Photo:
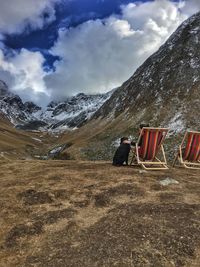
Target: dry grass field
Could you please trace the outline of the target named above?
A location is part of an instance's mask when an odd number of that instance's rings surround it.
[[[0,167],[0,263],[0,267],[27,267],[31,266],[38,267],[63,267],[68,266],[79,267],[129,267],[134,266],[139,267],[180,266],[195,267],[200,266],[200,179],[199,172],[186,170],[179,168],[162,171],[147,172],[135,167],[113,167],[109,162],[63,161],[12,161],[0,160]],[[168,178],[175,179],[178,183],[162,186],[159,182]]]
[[[26,131],[18,130],[5,118],[0,114],[0,159],[29,159],[34,158],[35,155],[43,155],[54,145],[57,140],[56,135],[51,135],[46,132],[30,132]]]

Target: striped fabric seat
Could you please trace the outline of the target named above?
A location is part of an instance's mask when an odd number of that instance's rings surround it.
[[[179,147],[179,150],[175,157],[173,164],[173,166],[175,165],[177,160],[179,160],[180,164],[181,164],[186,168],[196,169],[200,169],[200,132],[194,131],[190,131],[186,132],[181,144]]]
[[[200,157],[200,133],[195,133],[189,132],[187,138],[186,146],[184,150],[183,148],[183,160],[186,160],[192,162],[198,161]]]
[[[144,129],[142,139],[142,144],[140,148],[139,149],[139,157],[143,159],[144,160],[154,160],[155,157],[157,152],[159,149],[162,142],[163,136],[163,132],[161,129],[160,131],[152,129]]]
[[[136,150],[133,154],[132,161],[131,159],[131,164],[136,161],[138,165],[142,166],[144,169],[149,170],[159,170],[168,169],[164,150],[163,145],[164,140],[168,131],[168,129],[164,128],[143,127],[140,134],[138,141],[136,144]],[[162,159],[158,159],[158,153],[161,149],[162,155]]]

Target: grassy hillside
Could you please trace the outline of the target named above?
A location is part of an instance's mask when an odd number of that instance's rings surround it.
[[[12,158],[16,159],[23,158],[31,158],[35,155],[39,154],[43,154],[46,148],[48,149],[48,144],[51,143],[53,144],[53,140],[55,140],[55,137],[52,137],[45,133],[37,133],[21,131],[14,128],[12,124],[4,117],[0,114],[0,158]]]
[[[119,138],[123,136],[127,136],[134,141],[137,141],[138,135],[139,121],[135,124],[135,120],[131,119],[124,119],[124,113],[118,117],[112,121],[110,121],[99,119],[93,120],[88,123],[84,126],[77,130],[72,132],[66,132],[58,139],[60,143],[69,143],[73,145],[66,150],[66,151],[71,154],[72,158],[82,159],[97,160],[111,160],[113,156],[114,151],[116,150],[116,146],[119,142]],[[179,133],[174,133],[170,131],[167,137],[166,141],[164,145],[167,153],[167,157],[170,161],[174,158],[174,154],[183,137],[185,132],[184,130]],[[161,126],[155,122],[150,125],[154,127]]]
[[[67,148],[59,157],[65,159],[108,160],[112,160],[112,158],[120,137],[125,136],[129,136],[132,140],[137,141],[138,135],[138,126],[141,122],[137,116],[134,118],[126,118],[124,113],[112,120],[109,120],[100,118],[90,121],[81,128],[74,131],[69,131],[59,134],[52,134],[45,132],[35,132],[21,131],[16,129],[4,118],[0,116],[0,158],[12,158],[16,159],[29,158],[35,158],[38,156],[43,156],[47,154],[49,150],[58,146],[65,144]],[[185,130],[184,130],[179,133],[169,132],[164,146],[166,150],[168,160],[172,160],[174,158],[174,154],[184,134]],[[151,125],[155,127],[164,126],[161,121],[151,121]],[[143,120],[147,122],[149,120]],[[199,130],[195,128],[194,130]]]
[[[181,169],[171,169],[166,171],[146,172],[134,167],[114,167],[105,162],[55,161],[2,161],[0,163],[0,200],[1,204],[0,215],[0,266],[11,267],[33,266],[42,267],[46,266],[51,267],[55,266],[110,267],[119,266],[127,267],[160,266],[164,267],[183,266],[195,267],[200,266],[200,184],[198,172]],[[164,185],[160,183],[167,178],[176,180],[176,184]]]

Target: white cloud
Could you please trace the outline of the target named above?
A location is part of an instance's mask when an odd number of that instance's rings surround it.
[[[89,93],[100,92],[104,92],[114,87],[118,86],[130,77],[139,65],[143,63],[145,59],[158,49],[159,47],[186,17],[186,15],[182,14],[178,11],[179,4],[165,0],[159,0],[159,1],[136,4],[129,4],[122,7],[122,16],[112,16],[104,20],[91,20],[83,24],[78,27],[60,31],[58,40],[51,51],[54,55],[60,56],[62,60],[56,64],[56,72],[46,77],[47,87],[55,88],[52,93],[56,96],[64,96],[82,91]]]
[[[0,0],[0,32],[5,33],[18,33],[22,32],[25,28],[27,26],[31,27],[31,29],[41,29],[46,24],[52,22],[55,18],[55,12],[54,5],[58,0],[26,0]],[[43,16],[45,12],[46,16]]]
[[[181,11],[189,16],[190,16],[195,13],[199,11],[200,11],[200,1],[198,0],[188,0],[184,1],[182,0],[180,4],[181,8]]]
[[[45,60],[42,55],[38,52],[31,52],[23,48],[20,53],[16,53],[14,57],[10,58],[5,58],[2,51],[0,49],[0,79],[4,80],[9,86],[12,91],[13,92],[22,96],[23,100],[27,100],[29,99],[41,104],[47,102],[49,97],[49,92],[46,87],[44,80],[44,76],[47,74],[43,70],[42,66]],[[40,98],[42,94],[43,98]]]
[[[158,49],[178,26],[185,19],[193,13],[198,11],[200,7],[199,1],[192,0],[178,3],[170,0],[157,0],[144,3],[131,4],[122,6],[122,15],[115,16],[111,16],[103,20],[91,20],[84,23],[75,28],[63,29],[59,31],[59,38],[50,51],[53,55],[57,55],[62,59],[55,63],[55,73],[46,73],[43,69],[44,57],[38,52],[31,52],[24,49],[10,58],[5,58],[0,49],[0,79],[5,78],[9,83],[13,91],[17,92],[26,99],[29,98],[43,104],[45,99],[54,98],[60,98],[81,92],[90,93],[105,92],[120,85],[131,76],[134,72],[144,61],[148,57]],[[40,24],[40,17],[33,7],[32,13],[37,14],[31,17],[33,22],[35,18],[39,19],[37,26]],[[52,4],[54,0],[50,1],[40,0],[44,7],[48,3]],[[14,31],[15,24],[9,23],[10,31]],[[25,0],[19,0],[21,1],[28,2]]]

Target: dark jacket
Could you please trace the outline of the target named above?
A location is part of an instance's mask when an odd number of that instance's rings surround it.
[[[121,143],[119,147],[117,149],[114,155],[113,160],[113,165],[123,165],[124,161],[125,162],[127,166],[128,164],[128,160],[130,149],[130,144],[125,143]]]

